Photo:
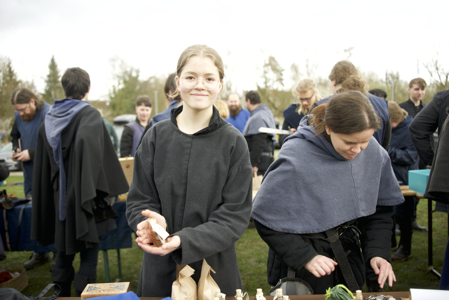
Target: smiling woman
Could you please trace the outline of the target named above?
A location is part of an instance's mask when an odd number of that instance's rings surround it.
[[[235,243],[241,236],[247,227],[251,208],[252,191],[251,187],[252,169],[249,158],[246,142],[240,132],[221,118],[218,111],[213,105],[223,85],[224,72],[222,59],[215,50],[205,45],[195,45],[186,49],[179,57],[176,76],[177,90],[173,96],[181,95],[183,105],[171,111],[171,119],[158,122],[147,131],[135,155],[133,182],[128,195],[127,206],[127,216],[130,226],[136,231],[138,244],[145,252],[143,259],[137,294],[142,297],[164,297],[171,296],[172,283],[176,280],[176,266],[187,264],[196,271],[192,277],[196,282],[200,278],[203,259],[207,258],[207,262],[217,273],[211,274],[223,293],[230,295],[242,287],[235,251]],[[147,218],[153,218],[171,234],[162,247],[156,247],[149,233]]]
[[[402,194],[393,173],[388,155],[374,139],[373,133],[379,126],[379,120],[367,97],[360,92],[350,91],[335,95],[329,102],[314,109],[308,118],[303,118],[297,132],[286,139],[277,159],[268,169],[263,182],[253,202],[254,206],[252,213],[258,233],[270,247],[268,266],[269,284],[274,285],[282,278],[286,277],[289,268],[295,272],[297,277],[306,281],[316,294],[323,294],[328,287],[341,283],[347,285],[353,292],[363,287],[365,280],[365,267],[368,280],[374,280],[378,290],[383,287],[387,278],[390,287],[396,279],[390,263],[390,239],[392,231],[392,218],[393,206],[403,202]]]

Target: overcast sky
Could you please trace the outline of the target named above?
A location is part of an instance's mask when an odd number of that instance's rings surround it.
[[[207,44],[219,52],[227,66],[226,75],[237,91],[254,89],[261,76],[263,63],[270,55],[274,56],[286,71],[284,75],[286,88],[293,85],[289,71],[292,63],[299,64],[301,73],[305,74],[305,61],[316,64],[316,76],[327,76],[335,63],[348,57],[344,49],[353,47],[351,61],[363,71],[372,71],[383,77],[386,71],[399,71],[403,79],[407,80],[419,76],[430,79],[422,64],[438,58],[445,68],[449,69],[449,40],[447,14],[449,7],[449,1],[311,1],[232,1],[177,1],[122,1],[78,0],[74,1],[52,0],[0,0],[0,55],[11,59],[14,68],[19,78],[25,80],[33,80],[40,92],[44,91],[49,62],[53,54],[61,72],[70,67],[81,67],[89,73],[91,78],[91,92],[88,98],[106,100],[114,82],[112,74],[111,58],[120,58],[129,65],[140,69],[142,80],[154,75],[167,75],[175,70],[178,57],[184,49],[193,44]]]

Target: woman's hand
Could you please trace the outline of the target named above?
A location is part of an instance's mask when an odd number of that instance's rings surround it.
[[[325,256],[321,255],[317,255],[306,264],[305,267],[308,271],[312,273],[315,277],[319,278],[322,276],[329,275],[335,270],[335,266],[338,265],[335,261]]]
[[[136,233],[137,237],[136,242],[142,244],[152,244],[153,242],[151,239],[148,220],[144,220],[137,225],[137,229]],[[153,212],[149,210],[144,210],[146,211],[142,211],[142,215],[151,218],[155,219],[157,224],[158,224],[165,230],[166,230],[167,226],[165,218],[161,215],[155,212]]]
[[[142,248],[147,253],[155,255],[164,256],[174,251],[180,247],[181,243],[179,236],[175,235],[170,237],[166,240],[167,242],[160,247],[153,246],[149,244],[138,243],[136,238],[137,245]]]
[[[150,235],[149,224],[148,220],[144,220],[137,225],[137,233],[136,243],[146,252],[152,254],[163,256],[172,252],[180,247],[181,243],[181,239],[177,235],[167,238],[166,243],[160,247],[152,246],[153,242]],[[167,227],[165,218],[161,215],[155,212],[148,210],[144,210],[146,211],[142,211],[142,215],[151,218],[155,219],[157,224],[159,224],[165,231]]]
[[[396,278],[391,264],[386,260],[384,258],[378,257],[374,257],[370,260],[370,264],[374,271],[377,276],[378,274],[378,281],[380,288],[383,288],[385,282],[388,277],[389,280],[389,286],[392,287],[394,281],[395,282],[396,282]]]

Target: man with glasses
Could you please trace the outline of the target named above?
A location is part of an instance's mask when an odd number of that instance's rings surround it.
[[[23,165],[24,187],[24,191],[26,199],[31,199],[33,172],[33,161],[37,139],[39,129],[51,107],[49,104],[38,99],[34,93],[24,88],[15,90],[11,97],[11,103],[15,109],[15,119],[11,134],[13,146],[13,151],[10,157],[15,161],[21,161]],[[48,247],[41,247],[31,255],[30,260],[24,263],[23,267],[28,270],[43,264],[51,260]]]
[[[275,121],[272,113],[266,104],[262,104],[260,94],[256,91],[249,91],[246,95],[246,105],[250,113],[249,119],[244,128],[243,133],[248,145],[250,153],[250,159],[253,169],[253,173],[257,173],[257,175],[264,175],[270,164],[274,161],[273,157],[274,153],[274,144],[275,136],[272,134],[263,133],[259,132],[259,128],[263,127],[276,129]]]
[[[227,102],[230,114],[226,121],[235,127],[242,133],[244,129],[249,117],[250,113],[247,109],[243,109],[241,105],[241,101],[239,96],[235,93],[234,93],[229,96],[229,98]]]

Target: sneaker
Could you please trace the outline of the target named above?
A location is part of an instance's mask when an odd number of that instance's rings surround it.
[[[415,220],[412,224],[412,226],[414,230],[427,232],[429,230],[425,227],[421,226],[418,224],[417,223]]]
[[[410,251],[406,251],[402,245],[398,248],[398,249],[393,255],[392,253],[391,260],[394,261],[398,261],[400,262],[405,261],[412,257],[412,255]]]
[[[24,268],[27,270],[33,269],[35,267],[39,266],[48,262],[51,261],[51,258],[49,253],[44,253],[32,252],[34,253],[30,256],[30,260],[26,262],[23,264],[23,268]]]

